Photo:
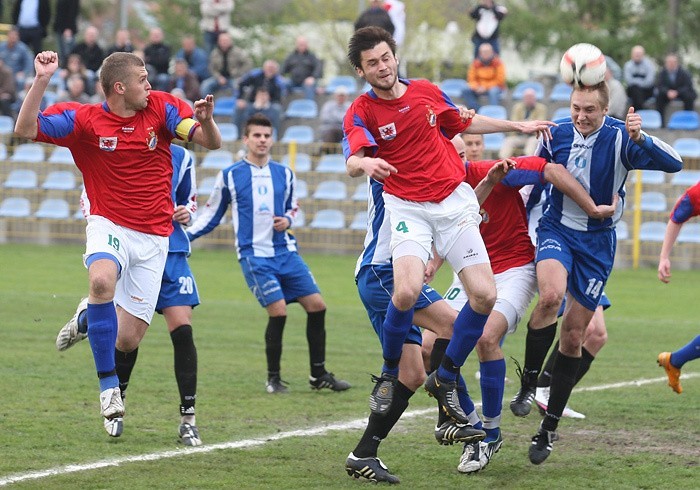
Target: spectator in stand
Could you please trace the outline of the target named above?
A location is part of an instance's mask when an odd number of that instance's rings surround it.
[[[606,70],[605,79],[608,85],[609,91],[609,98],[608,115],[624,121],[627,113],[627,95],[624,87],[618,79],[614,77],[612,70],[608,67]]]
[[[210,77],[209,68],[209,54],[203,49],[197,46],[194,36],[190,35],[185,35],[181,41],[181,49],[176,53],[175,58],[180,58],[186,60],[190,68],[197,76],[200,83]]]
[[[627,85],[627,95],[631,100],[631,105],[638,110],[643,108],[645,104],[654,94],[654,90],[656,74],[656,67],[653,61],[645,55],[645,49],[640,45],[636,45],[631,50],[630,59],[624,65],[624,80]]]
[[[0,114],[8,116],[13,116],[12,104],[17,98],[17,89],[14,75],[11,69],[6,65],[2,59],[0,59]]]
[[[467,74],[468,88],[464,90],[463,96],[469,109],[479,109],[479,98],[482,96],[487,96],[489,104],[494,105],[500,104],[501,97],[506,89],[506,79],[505,66],[500,58],[490,43],[486,42],[480,45],[477,57],[470,66]]]
[[[72,51],[72,53],[80,55],[81,58],[87,69],[91,71],[94,77],[97,72],[98,72],[105,57],[105,54],[98,42],[99,38],[99,30],[94,26],[88,26],[85,30],[83,40],[77,43]]]
[[[547,107],[538,101],[536,91],[531,88],[527,88],[523,93],[522,100],[514,104],[511,113],[510,119],[514,121],[531,120],[543,120],[547,119]],[[538,142],[538,138],[534,136],[528,135],[513,134],[506,137],[499,153],[499,159],[509,158],[516,155],[534,155]],[[520,152],[519,148],[523,148],[523,153]]]
[[[210,54],[218,42],[219,34],[223,32],[228,32],[231,25],[231,14],[235,6],[234,0],[200,0],[200,14],[201,12],[200,28],[203,34],[204,42],[204,48],[207,54]]]
[[[356,31],[361,28],[369,26],[377,26],[382,28],[389,32],[393,36],[395,32],[395,27],[391,18],[384,6],[384,1],[380,0],[370,0],[370,4],[368,8],[359,15],[354,24],[354,30]]]
[[[397,46],[397,55],[401,55],[405,39],[406,25],[406,17],[405,6],[403,2],[399,0],[385,0],[383,7],[388,13],[395,30],[393,36]],[[399,64],[399,75],[404,78],[407,78],[406,69],[406,64]]]
[[[135,49],[131,41],[130,37],[130,33],[128,29],[119,29],[115,35],[115,43],[107,49],[107,56],[115,52],[122,52],[133,53]]]
[[[62,90],[67,91],[68,89],[68,79],[72,76],[78,76],[82,78],[84,82],[85,91],[90,95],[94,95],[95,91],[94,75],[87,70],[81,58],[78,54],[71,54],[65,62],[65,68],[60,70],[59,75],[63,82]]]
[[[303,36],[297,36],[295,43],[295,48],[293,52],[287,56],[282,66],[281,73],[290,80],[289,86],[293,89],[298,88],[302,89],[306,99],[315,99],[317,82],[322,76],[323,63],[308,49],[308,40]]]
[[[57,100],[57,102],[77,102],[83,104],[91,103],[92,101],[90,95],[86,92],[84,79],[79,74],[73,74],[66,80],[67,91],[62,91]]]
[[[251,69],[253,65],[251,60],[247,53],[234,45],[233,40],[230,34],[226,32],[222,32],[218,37],[217,46],[211,52],[209,56],[209,70],[212,76],[202,82],[201,87],[202,94],[213,94],[218,91],[228,89],[235,95],[238,79]]]
[[[269,94],[269,105],[280,113],[282,112],[282,100],[286,93],[286,83],[283,77],[279,73],[279,65],[275,60],[269,59],[264,61],[262,68],[257,68],[250,71],[243,76],[239,81],[238,88],[239,88],[236,113],[236,122],[240,129],[243,129],[246,119],[244,115],[249,113],[247,106],[255,104],[257,92],[264,87]]]
[[[167,84],[166,90],[172,92],[173,89],[178,88],[184,90],[185,98],[191,101],[198,100],[200,96],[200,84],[196,75],[192,70],[190,70],[186,60],[182,58],[175,58],[174,71]]]
[[[170,91],[171,95],[172,95],[182,100],[187,103],[190,107],[194,108],[194,102],[186,97],[184,90],[183,90],[179,88],[174,88]]]
[[[664,67],[660,72],[658,76],[656,85],[657,91],[656,103],[657,109],[661,114],[663,122],[665,119],[665,109],[670,102],[677,100],[683,103],[684,110],[688,111],[693,110],[695,100],[697,95],[693,85],[692,77],[689,72],[680,66],[678,55],[674,53],[670,53],[665,58]]]
[[[479,48],[481,44],[486,43],[491,44],[496,54],[500,54],[499,33],[499,29],[500,23],[507,14],[507,7],[496,5],[493,0],[483,0],[470,11],[470,17],[476,21],[475,30],[472,36],[472,41],[474,45],[474,58],[476,59],[479,54]]]
[[[75,37],[77,30],[77,19],[79,12],[79,0],[56,0],[56,10],[53,25],[53,29],[57,43],[59,59],[61,63],[65,63],[75,44]]]
[[[343,137],[343,130],[342,125],[345,114],[350,106],[347,87],[339,86],[334,90],[333,98],[325,102],[321,109],[319,119],[320,119],[319,136],[321,141],[329,143],[338,143],[342,141]]]
[[[154,85],[157,90],[164,90],[169,81],[169,65],[171,57],[171,47],[164,42],[164,34],[161,28],[155,27],[150,29],[149,34],[149,42],[144,49],[145,62],[155,70],[155,74],[149,71],[149,78],[152,76],[156,83]]]
[[[43,40],[47,35],[49,22],[51,15],[51,6],[49,0],[15,0],[12,15],[12,24],[18,27],[20,40],[30,47],[36,55],[43,50]]]
[[[32,53],[28,46],[21,41],[19,37],[19,32],[15,26],[7,34],[7,40],[0,44],[0,58],[4,61],[5,65],[11,69],[15,76],[16,86],[20,88],[24,86],[25,79],[33,77],[34,72],[33,57]]]
[[[236,113],[236,117],[238,124],[239,134],[244,134],[245,130],[245,122],[257,114],[262,114],[267,117],[270,121],[274,130],[273,135],[279,134],[279,124],[281,116],[280,106],[271,102],[270,94],[265,86],[258,88],[255,94],[255,99],[252,104],[248,104],[242,111]]]

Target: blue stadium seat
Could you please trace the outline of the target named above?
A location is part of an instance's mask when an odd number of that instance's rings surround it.
[[[78,208],[73,214],[73,219],[77,220],[81,220],[85,219],[82,209]]]
[[[351,95],[356,93],[358,89],[356,79],[352,76],[333,76],[329,81],[325,88],[326,94],[333,94],[337,87],[342,86],[346,88]]]
[[[700,129],[700,115],[695,111],[683,111],[675,111],[670,117],[667,126],[668,129],[677,130],[695,130]]]
[[[483,105],[478,109],[477,113],[481,115],[493,118],[500,119],[507,119],[507,110],[504,106],[498,105]]]
[[[347,198],[347,188],[345,182],[334,180],[329,180],[320,182],[313,194],[313,199],[343,200]]]
[[[491,133],[489,134],[484,134],[484,149],[488,151],[496,151],[500,150],[502,146],[506,136],[502,133]]]
[[[38,218],[51,219],[67,219],[71,216],[69,203],[66,200],[58,198],[49,198],[42,201],[34,216]]]
[[[679,153],[681,157],[690,158],[700,158],[700,138],[679,138],[674,141],[673,146],[675,150]]]
[[[222,142],[233,142],[238,140],[239,136],[238,128],[235,124],[227,122],[222,122],[218,124],[222,139]]]
[[[72,190],[76,188],[76,179],[72,171],[58,170],[60,171],[50,171],[42,185],[42,189],[63,190]]]
[[[288,105],[285,111],[285,118],[291,118],[314,119],[318,117],[318,106],[315,100],[307,99],[293,99]]]
[[[640,115],[642,119],[642,128],[646,130],[651,129],[660,129],[662,126],[662,118],[660,112],[654,109],[640,109],[635,112]]]
[[[306,225],[306,217],[304,212],[302,209],[298,209],[297,212],[296,216],[294,220],[293,228],[295,229],[305,227]]]
[[[296,185],[295,192],[297,199],[304,199],[308,197],[308,185],[306,181],[297,179],[296,181]]]
[[[524,90],[531,89],[535,90],[536,96],[539,101],[543,101],[545,94],[545,90],[543,84],[539,82],[535,81],[524,81],[517,84],[513,90],[511,97],[514,100],[521,100],[523,96]]]
[[[10,197],[5,199],[4,199],[0,205],[0,217],[13,217],[18,218],[29,217],[31,213],[31,209],[29,199],[22,197]]]
[[[0,161],[5,160],[7,160],[7,156],[8,154],[6,145],[4,143],[0,143]]]
[[[700,171],[694,170],[681,170],[680,172],[674,173],[671,179],[671,184],[685,187],[689,187],[694,185],[700,181]]]
[[[5,115],[0,115],[0,135],[11,135],[14,131],[14,121],[12,117]]]
[[[657,185],[665,183],[665,173],[660,171],[646,170],[640,170],[638,171],[632,171],[630,174],[630,182],[632,183],[636,182],[638,172],[642,173],[641,174],[641,180],[643,184],[653,185]]]
[[[283,135],[281,142],[285,143],[289,143],[295,141],[299,144],[311,144],[314,140],[314,131],[312,127],[307,125],[293,125],[288,127],[287,128]]]
[[[346,162],[345,158],[343,154],[326,154],[321,157],[317,166],[315,169],[317,172],[328,173],[346,173]]]
[[[337,230],[345,228],[345,217],[342,211],[334,209],[324,209],[315,213],[314,217],[309,226],[312,228],[321,229],[330,229]]]
[[[550,101],[555,102],[568,102],[570,99],[572,88],[570,85],[564,82],[560,82],[555,84],[550,94]]]
[[[624,221],[619,221],[616,226],[616,232],[617,240],[626,240],[630,238],[629,233],[628,224]]]
[[[38,182],[37,174],[34,170],[26,169],[15,169],[10,172],[3,186],[6,188],[31,189],[37,188]]]
[[[681,243],[700,243],[700,223],[695,222],[693,223],[685,223],[681,229],[677,239]]]
[[[641,211],[658,212],[663,212],[667,210],[667,204],[665,195],[661,192],[654,191],[642,192],[640,206]]]
[[[369,192],[369,184],[365,181],[358,184],[355,191],[352,196],[352,200],[357,201],[367,201]]]
[[[225,96],[223,97],[215,98],[213,115],[223,117],[231,117],[231,118],[235,115],[236,107],[236,97]]]
[[[464,90],[468,88],[468,84],[466,79],[458,78],[448,78],[440,82],[439,86],[443,92],[447,95],[452,99],[462,98]]]
[[[641,241],[658,242],[663,242],[666,227],[666,223],[658,221],[649,221],[641,224],[639,237]]]
[[[558,108],[553,112],[552,117],[552,121],[555,121],[565,119],[571,120],[571,111],[569,107],[560,107],[562,108]]]
[[[367,224],[368,216],[367,211],[358,211],[354,216],[352,221],[350,225],[350,229],[354,230],[358,230],[365,231],[367,228]]]
[[[25,143],[17,145],[9,160],[15,162],[22,162],[39,163],[44,161],[44,148],[39,143]]]
[[[312,166],[310,154],[297,152],[295,156],[294,166],[293,168],[294,172],[306,172],[311,171]],[[290,155],[286,154],[283,158],[281,163],[286,166],[291,166]]]
[[[197,194],[203,196],[209,196],[213,190],[216,179],[216,176],[207,176],[197,183]]]
[[[68,148],[59,146],[56,146],[49,157],[48,162],[50,163],[65,164],[69,164],[74,165],[75,163],[72,154]]]
[[[207,153],[202,161],[201,168],[223,169],[233,164],[235,160],[233,153],[227,150],[212,150],[207,152]]]

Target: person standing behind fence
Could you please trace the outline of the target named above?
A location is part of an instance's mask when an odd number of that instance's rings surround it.
[[[35,55],[42,51],[43,40],[47,35],[48,26],[51,16],[51,5],[49,0],[15,0],[12,15],[12,22],[19,30],[20,40],[32,48]]]
[[[486,42],[491,44],[496,54],[500,54],[499,31],[500,23],[508,12],[506,7],[498,5],[492,0],[481,0],[470,12],[471,17],[476,23],[474,32],[472,36],[472,41],[474,45],[474,58],[476,59],[478,55],[480,45]]]
[[[200,0],[200,12],[201,16],[200,25],[204,40],[204,48],[208,55],[216,45],[220,33],[224,32],[228,32],[231,26],[231,14],[235,6],[234,0]]]

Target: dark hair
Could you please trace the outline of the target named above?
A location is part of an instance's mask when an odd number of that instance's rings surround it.
[[[582,87],[574,85],[573,91],[590,92],[597,92],[598,98],[601,108],[607,108],[609,105],[610,94],[609,89],[607,82],[603,81],[596,85],[592,86],[584,86]]]
[[[361,68],[361,54],[362,52],[373,48],[382,42],[386,42],[395,56],[396,52],[396,42],[390,33],[381,27],[373,26],[369,26],[357,30],[350,39],[348,46],[348,52],[347,57],[354,68]]]
[[[131,53],[120,52],[116,52],[106,57],[102,64],[99,77],[105,96],[109,96],[112,93],[114,84],[119,81],[124,82],[126,77],[132,74],[127,68],[134,67],[141,68],[145,66],[144,61],[137,56]]]
[[[244,135],[247,136],[249,135],[249,130],[251,126],[259,126],[268,127],[272,128],[272,122],[268,117],[261,113],[255,113],[246,121],[244,131]]]

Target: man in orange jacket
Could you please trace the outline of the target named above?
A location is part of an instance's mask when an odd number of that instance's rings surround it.
[[[487,96],[489,104],[495,105],[499,104],[503,93],[506,89],[505,70],[505,66],[500,58],[495,52],[491,43],[484,43],[479,46],[478,56],[470,66],[467,75],[467,79],[469,86],[463,94],[467,107],[471,109],[479,109],[479,96]]]

